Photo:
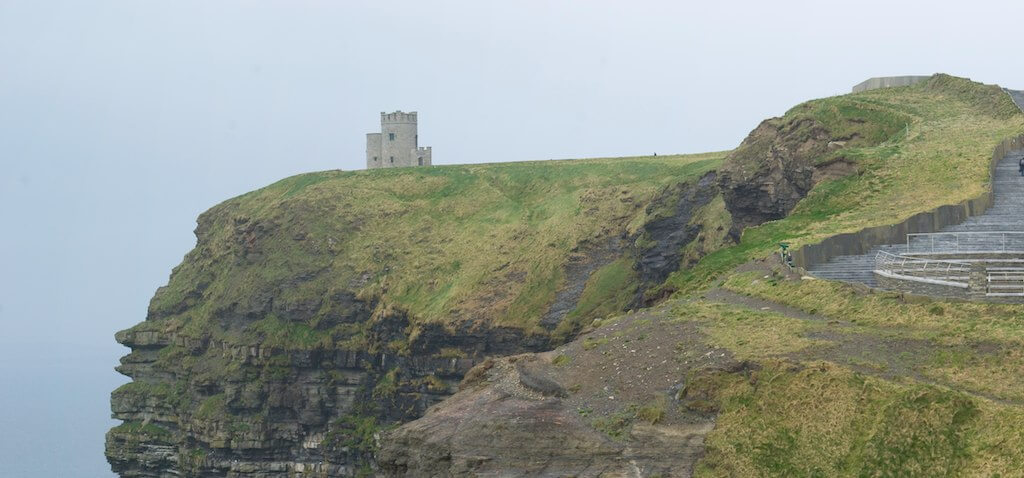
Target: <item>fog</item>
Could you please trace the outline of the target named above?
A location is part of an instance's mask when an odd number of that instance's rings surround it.
[[[102,434],[109,425],[108,393],[124,380],[111,370],[125,350],[113,342],[113,333],[143,320],[149,298],[194,243],[195,216],[215,203],[293,174],[324,169],[360,169],[364,163],[365,133],[377,130],[381,111],[419,111],[420,145],[432,145],[434,164],[696,152],[731,149],[760,121],[807,99],[844,93],[870,76],[945,73],[1022,88],[1019,22],[1024,6],[1017,2],[816,2],[726,2],[578,1],[456,2],[181,0],[160,2],[131,0],[0,0],[0,381],[0,476],[111,476],[102,454]]]

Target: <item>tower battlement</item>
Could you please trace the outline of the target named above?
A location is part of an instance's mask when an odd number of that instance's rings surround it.
[[[367,146],[366,151],[367,169],[419,166],[428,166],[432,164],[432,152],[431,147],[418,147],[418,141],[417,122],[418,118],[417,112],[408,112],[396,111],[391,113],[381,112],[381,133],[367,133]]]
[[[381,124],[390,123],[417,123],[417,112],[407,112],[397,111],[392,113],[381,112]]]

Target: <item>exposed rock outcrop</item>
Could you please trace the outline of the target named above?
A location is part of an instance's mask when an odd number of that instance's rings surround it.
[[[555,329],[576,306],[585,290],[587,282],[593,273],[622,256],[626,247],[626,240],[622,237],[610,237],[597,244],[588,244],[578,249],[564,268],[566,279],[565,284],[556,294],[554,300],[540,320],[540,324],[546,329],[551,330]]]
[[[719,192],[716,171],[705,173],[698,181],[673,185],[661,193],[647,208],[648,221],[644,224],[635,242],[636,248],[635,268],[642,286],[638,292],[633,304],[640,305],[648,305],[653,298],[645,296],[645,292],[651,287],[661,284],[672,273],[682,266],[683,247],[696,240],[705,225],[693,220],[701,210],[715,199]]]
[[[558,211],[558,223],[544,226],[549,240],[538,242],[535,211],[494,224],[493,210],[485,208],[475,226],[505,239],[492,250],[481,252],[428,232],[445,226],[449,235],[460,233],[464,219],[444,215],[459,225],[439,225],[433,214],[435,196],[419,202],[403,197],[360,210],[348,196],[353,182],[327,175],[323,182],[338,181],[338,189],[304,194],[311,181],[269,187],[220,204],[201,216],[196,229],[197,244],[153,298],[145,321],[116,335],[117,341],[131,349],[116,369],[133,380],[111,394],[112,415],[124,423],[108,432],[105,452],[115,472],[125,477],[342,477],[371,473],[375,465],[376,434],[385,429],[421,417],[428,408],[447,398],[470,368],[487,358],[548,350],[570,339],[597,316],[620,312],[629,299],[607,298],[619,292],[614,286],[588,292],[592,274],[614,262],[625,272],[613,283],[632,287],[632,243],[626,227],[635,217],[642,228],[645,207],[666,182],[661,178],[638,195],[619,185],[593,187],[565,197],[579,203]],[[542,376],[525,375],[525,387],[555,399],[566,395],[563,385]],[[405,227],[421,238],[406,248],[387,247],[410,238],[396,236],[389,228]],[[680,202],[699,196],[684,187],[669,186]],[[513,199],[547,197],[545,192],[509,191]],[[529,254],[544,254],[540,270],[527,268]],[[585,296],[598,306],[583,312],[576,309]],[[472,284],[447,297],[456,279]],[[508,196],[497,196],[494,207],[504,214]],[[422,172],[410,170],[396,180],[408,180]],[[459,251],[443,262],[444,247]],[[458,279],[463,263],[472,275]]]
[[[717,374],[745,374],[756,365],[735,361],[728,352],[708,344],[703,334],[693,325],[661,322],[669,317],[671,307],[620,317],[614,322],[550,353],[513,356],[484,362],[470,371],[456,395],[430,409],[424,417],[381,435],[377,462],[382,476],[597,476],[689,477],[704,452],[704,437],[713,429],[716,415],[714,384]],[[643,353],[635,349],[638,340],[643,341]]]
[[[888,112],[882,113],[868,101],[860,105],[855,101],[838,105],[827,99],[798,105],[782,117],[765,120],[747,136],[737,149],[730,153],[719,170],[718,179],[727,207],[733,218],[733,234],[737,239],[742,229],[786,217],[818,182],[858,172],[857,166],[846,154],[850,150],[878,145],[904,131],[910,120],[905,116]],[[930,88],[936,79],[923,83],[919,88]]]
[[[833,140],[822,126],[809,119],[793,123],[783,124],[777,119],[763,121],[730,156],[719,172],[718,180],[727,206],[734,219],[734,230],[737,234],[744,228],[785,217],[810,190],[813,185],[814,166],[811,159],[828,151],[828,143]]]
[[[409,322],[399,315],[375,319],[369,350],[396,341],[406,341],[416,353],[402,354],[389,351],[309,350],[281,349],[208,340],[196,342],[173,334],[124,332],[117,338],[134,351],[123,359],[119,370],[135,380],[111,394],[113,415],[126,423],[108,433],[107,454],[115,470],[125,476],[167,476],[172,469],[198,476],[283,476],[287,473],[314,473],[318,476],[350,476],[372,463],[372,434],[385,423],[403,422],[420,416],[428,407],[444,399],[469,368],[482,357],[550,347],[545,337],[524,335],[521,331],[501,328],[449,331],[430,327],[413,339],[402,335]]]
[[[477,386],[456,395],[424,417],[385,435],[378,458],[383,476],[567,476],[586,477],[609,476],[644,476],[687,477],[703,450],[703,438],[713,427],[713,420],[703,420],[687,424],[658,425],[634,424],[623,441],[617,441],[592,427],[579,411],[570,407],[560,398],[543,394],[524,386],[530,376],[503,361],[488,372],[487,379],[492,385]]]

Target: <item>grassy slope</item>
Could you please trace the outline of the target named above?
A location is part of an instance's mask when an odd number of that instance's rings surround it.
[[[168,285],[155,295],[150,310],[167,319],[139,325],[194,335],[219,332],[212,318],[230,304],[235,304],[235,314],[259,308],[259,295],[273,296],[275,306],[291,304],[300,307],[341,291],[354,291],[362,299],[378,298],[383,304],[408,311],[415,320],[449,322],[482,317],[490,324],[534,328],[564,279],[563,267],[574,254],[643,225],[646,203],[669,184],[689,180],[719,165],[724,152],[698,155],[530,162],[348,172],[332,171],[299,175],[219,204],[200,218],[198,245],[174,272]],[[271,315],[243,330],[252,340],[269,345],[306,346],[326,345],[344,335],[357,336],[356,326],[343,324],[328,334],[318,321],[330,313],[327,304],[309,320],[297,324]],[[630,261],[622,259],[596,274],[572,318],[622,311],[622,293],[634,279]]]
[[[990,153],[999,140],[1024,132],[1024,117],[1000,90],[941,75],[915,87],[880,90],[811,102],[817,110],[824,106],[868,105],[905,114],[912,119],[904,133],[878,146],[860,149],[846,156],[856,158],[862,174],[819,184],[788,218],[746,230],[740,244],[708,256],[692,271],[682,271],[670,279],[683,290],[700,290],[719,278],[727,289],[826,317],[818,323],[766,312],[698,301],[675,310],[681,320],[698,320],[715,343],[740,357],[761,362],[765,367],[747,377],[725,374],[711,386],[721,409],[715,429],[707,438],[708,454],[697,470],[699,476],[1016,476],[1024,465],[1024,381],[1020,373],[1024,366],[1024,306],[907,299],[898,294],[865,294],[847,285],[828,281],[787,279],[761,270],[728,274],[734,265],[773,253],[781,240],[798,246],[813,243],[831,235],[899,221],[918,212],[978,196],[987,189]]]
[[[898,294],[863,294],[844,284],[825,281],[789,280],[759,271],[731,275],[724,287],[772,302],[785,304],[825,317],[821,321],[801,320],[766,311],[699,300],[675,307],[676,320],[697,321],[715,344],[740,358],[760,363],[765,367],[748,376],[723,374],[712,384],[691,384],[713,390],[721,412],[709,437],[707,457],[699,466],[699,476],[1016,476],[1024,462],[1024,379],[1019,372],[1024,369],[1024,307],[1012,305],[932,301],[907,301]]]
[[[847,118],[857,117],[880,126],[860,129],[867,132],[866,137],[888,131],[895,117],[909,120],[902,132],[877,146],[844,148],[840,154],[856,163],[860,174],[819,183],[788,217],[745,230],[740,244],[709,255],[695,268],[678,272],[667,283],[674,287],[691,291],[705,286],[716,277],[751,258],[765,256],[776,250],[779,242],[786,241],[797,247],[818,242],[830,236],[873,226],[896,223],[914,214],[981,195],[988,188],[989,162],[993,148],[1003,139],[1024,132],[1024,116],[1001,89],[945,75],[938,75],[927,81],[910,87],[877,90],[811,101],[788,111],[781,121],[793,121],[807,115],[838,132],[850,127]]]
[[[1016,476],[1024,459],[1020,452],[1024,436],[1016,425],[1024,421],[1022,409],[982,400],[945,388],[894,382],[869,376],[824,361],[815,367],[795,369],[788,363],[767,361],[764,368],[751,376],[755,383],[733,376],[716,385],[723,408],[714,432],[708,437],[709,456],[699,465],[697,476],[908,476],[921,477],[952,476]]]
[[[153,301],[153,309],[168,319],[143,325],[209,333],[218,305],[246,302],[254,290],[273,290],[277,301],[297,303],[354,286],[365,297],[379,296],[425,321],[445,321],[477,314],[495,322],[531,328],[563,279],[561,269],[574,251],[617,230],[634,231],[645,220],[642,204],[665,185],[718,166],[722,153],[703,156],[499,164],[400,170],[316,173],[294,177],[224,203],[204,215],[200,243]],[[858,364],[808,361],[794,368],[792,355],[829,348],[809,333],[830,329],[827,324],[809,325],[786,317],[706,304],[678,311],[681,320],[698,320],[716,345],[765,365],[749,377],[726,374],[713,387],[722,412],[708,442],[708,457],[698,471],[707,476],[834,476],[989,474],[1024,467],[1021,392],[1023,310],[1019,307],[972,304],[909,304],[894,296],[859,296],[846,286],[820,281],[764,281],[758,272],[727,276],[726,287],[858,323],[857,333],[933,344],[899,360],[922,376],[948,385],[929,385],[907,378],[890,380],[853,371]],[[747,259],[771,254],[780,240],[806,245],[836,233],[895,222],[922,210],[976,196],[986,189],[988,159],[995,142],[1024,130],[1024,119],[1001,92],[947,76],[921,85],[813,101],[786,114],[790,117],[809,114],[828,126],[841,127],[850,115],[879,119],[889,133],[892,118],[910,118],[903,132],[878,146],[852,146],[842,151],[864,174],[822,183],[785,219],[747,230],[740,244],[705,257],[694,270],[674,274],[669,284],[684,290],[700,289]],[[576,313],[606,314],[631,279],[629,261],[618,260],[594,275]],[[270,340],[311,346],[327,339],[308,324],[285,324],[271,317],[249,331]],[[176,309],[198,285],[207,284],[194,308],[181,313]],[[992,344],[997,354],[972,354],[978,343]],[[859,366],[881,370],[867,355]]]

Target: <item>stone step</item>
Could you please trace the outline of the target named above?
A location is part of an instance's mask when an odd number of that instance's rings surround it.
[[[1020,175],[1018,162],[1024,157],[1024,151],[1017,151],[1009,154],[996,164],[992,184],[994,195],[993,206],[982,215],[969,218],[960,224],[944,228],[941,232],[1024,232],[1024,176]],[[829,262],[812,266],[808,272],[813,276],[825,279],[865,284],[875,288],[879,286],[874,272],[876,254],[881,251],[893,254],[907,253],[906,243],[877,246],[864,254],[839,256],[832,258]],[[1024,235],[1016,238],[998,238],[961,236],[960,240],[937,237],[933,243],[913,245],[911,251],[939,250],[958,246],[965,247],[969,246],[971,250],[999,250],[1019,244],[1024,244]],[[1024,92],[1020,99],[1024,102]]]

